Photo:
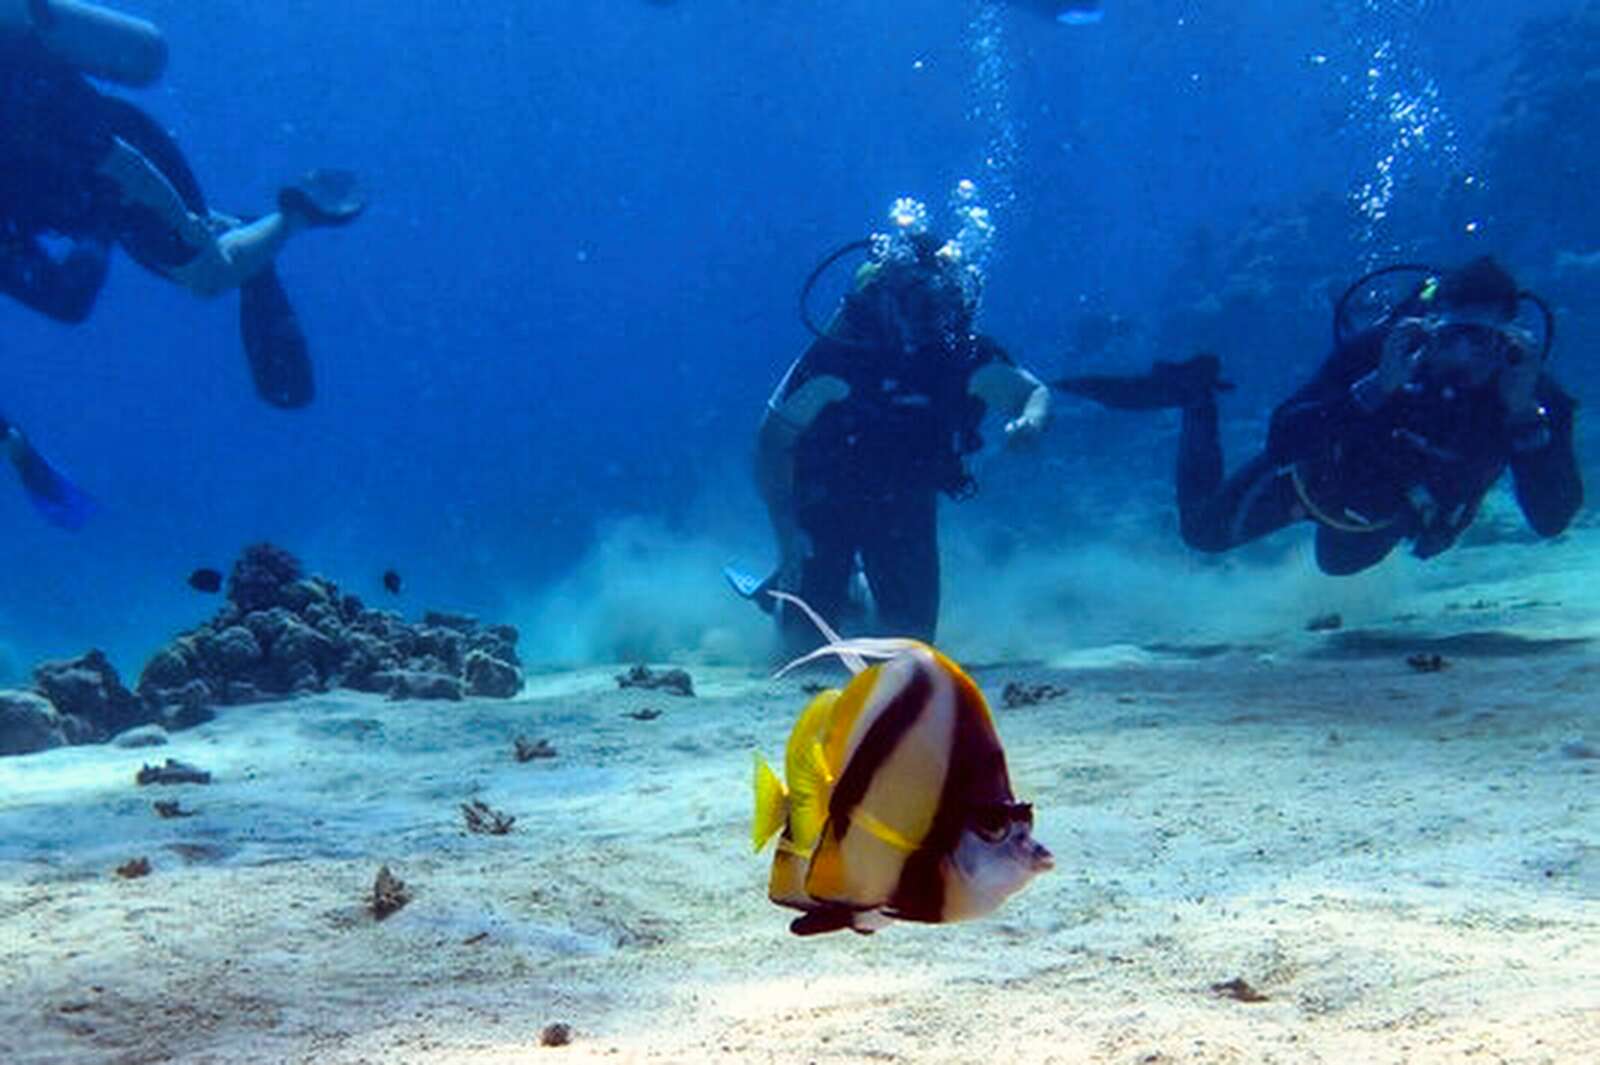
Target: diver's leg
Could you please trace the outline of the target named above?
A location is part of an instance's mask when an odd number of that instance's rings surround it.
[[[864,540],[862,554],[866,575],[876,603],[878,626],[882,635],[911,637],[931,642],[935,636],[940,602],[940,566],[937,530],[937,494],[931,491],[892,500],[881,508]]]
[[[95,167],[96,172],[114,185],[125,203],[137,211],[147,214],[189,248],[203,253],[215,239],[208,219],[191,209],[178,188],[146,155],[120,136],[112,136],[108,149]]]
[[[83,0],[0,0],[0,24],[31,30],[43,46],[61,60],[86,73],[134,87],[141,87],[157,81],[166,66],[167,46],[158,29],[150,22]]]
[[[1189,516],[1198,514],[1200,510],[1217,492],[1222,483],[1224,467],[1221,445],[1218,406],[1208,397],[1203,403],[1187,407],[1183,410],[1175,475],[1177,499],[1184,526],[1189,526]]]
[[[1157,360],[1149,372],[1141,375],[1090,375],[1058,379],[1051,384],[1058,390],[1090,399],[1111,410],[1146,410],[1184,408],[1212,399],[1216,392],[1233,390],[1234,385],[1220,378],[1220,360],[1214,355],[1204,353],[1179,362]]]
[[[799,524],[810,540],[811,552],[801,565],[799,587],[792,590],[836,630],[847,602],[849,579],[853,569],[856,547],[848,508],[834,503],[820,503],[801,508]],[[785,602],[779,608],[779,627],[786,654],[793,656],[812,650],[824,640],[814,624],[800,611]]]
[[[1187,545],[1197,550],[1216,553],[1250,542],[1290,524],[1300,517],[1291,477],[1264,454],[1254,458],[1224,482],[1217,405],[1209,401],[1184,409],[1176,472],[1176,485],[1181,535]]]
[[[277,211],[249,223],[232,224],[219,218],[219,231],[213,233],[208,227],[207,237],[193,257],[182,263],[166,267],[161,271],[169,278],[198,295],[210,297],[243,285],[272,264],[285,243],[298,228],[295,221]]]
[[[84,321],[91,311],[107,276],[109,254],[105,243],[92,240],[77,241],[66,256],[58,263],[32,237],[0,237],[0,290],[30,308],[58,321],[74,324]]]
[[[157,256],[143,256],[130,246],[135,258],[156,268],[176,282],[202,296],[212,296],[243,285],[270,267],[289,238],[306,229],[345,225],[364,211],[366,197],[352,174],[341,170],[314,170],[279,192],[279,209],[247,223],[214,212],[203,218],[190,212],[172,184],[150,178],[161,174],[146,161],[144,169],[125,161],[125,179],[146,198],[133,201],[151,211],[193,251],[192,255],[163,263]],[[170,198],[161,191],[162,185],[172,192]]]

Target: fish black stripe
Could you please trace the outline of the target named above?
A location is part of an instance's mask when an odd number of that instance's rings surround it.
[[[927,705],[932,686],[924,669],[913,669],[910,682],[895,696],[878,716],[847,763],[845,770],[834,790],[829,805],[830,822],[838,840],[842,843],[850,827],[849,814],[863,799],[876,773],[907,731],[914,725]]]
[[[955,850],[972,807],[977,803],[1010,799],[1010,790],[1003,753],[984,728],[983,709],[971,703],[975,693],[958,684],[954,696],[957,701],[955,726],[950,763],[933,824],[918,850],[908,856],[890,903],[890,915],[907,920],[937,922],[943,919],[946,886],[939,870],[941,861]]]

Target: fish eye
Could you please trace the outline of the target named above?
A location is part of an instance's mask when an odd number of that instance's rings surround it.
[[[982,808],[974,812],[970,819],[970,827],[984,841],[994,843],[1004,839],[1009,829],[1010,820],[1004,807],[993,806]]]

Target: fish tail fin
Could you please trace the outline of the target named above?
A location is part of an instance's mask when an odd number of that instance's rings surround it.
[[[754,812],[751,837],[754,851],[759,852],[766,844],[770,838],[784,827],[788,820],[789,808],[787,789],[774,771],[759,754],[754,754]]]

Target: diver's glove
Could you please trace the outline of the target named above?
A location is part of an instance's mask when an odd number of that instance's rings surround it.
[[[1384,339],[1378,367],[1355,382],[1350,389],[1351,398],[1360,409],[1370,414],[1381,408],[1393,394],[1412,381],[1431,340],[1430,330],[1420,318],[1403,318],[1392,327]]]

